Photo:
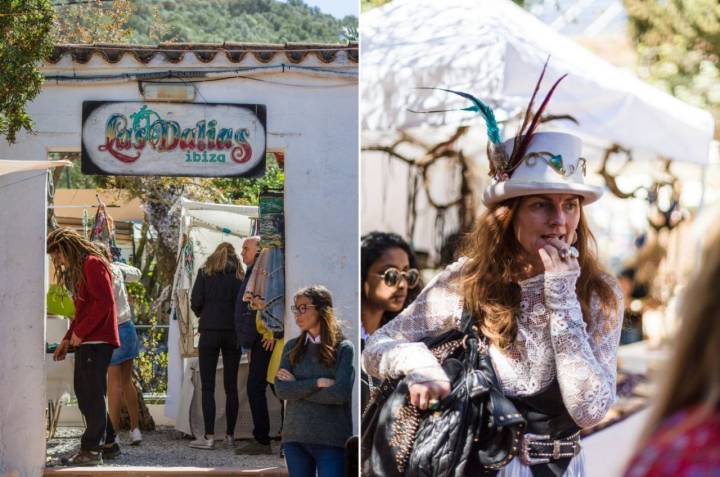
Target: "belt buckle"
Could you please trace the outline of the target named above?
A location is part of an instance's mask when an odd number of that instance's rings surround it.
[[[535,458],[530,456],[530,444],[539,444],[550,439],[550,435],[542,435],[529,433],[525,433],[523,436],[520,456],[523,463],[528,466],[532,465],[550,463],[550,458]],[[554,441],[558,443],[560,441]]]
[[[557,461],[560,457],[561,451],[561,444],[562,444],[561,440],[554,440],[553,442],[553,446],[552,459]],[[573,448],[574,450],[574,445]]]

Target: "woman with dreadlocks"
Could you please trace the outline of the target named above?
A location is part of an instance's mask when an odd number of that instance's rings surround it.
[[[369,338],[363,356],[366,372],[381,379],[406,377],[410,402],[420,410],[442,410],[451,389],[449,375],[422,340],[459,328],[469,318],[483,338],[482,346],[491,360],[500,391],[517,407],[517,413],[505,416],[499,426],[519,426],[521,441],[511,445],[508,458],[476,475],[498,475],[505,477],[584,476],[584,462],[580,446],[579,430],[600,422],[615,399],[616,357],[622,319],[622,295],[613,277],[601,270],[583,208],[601,197],[602,189],[584,183],[585,168],[580,139],[567,133],[535,132],[542,113],[559,80],[554,85],[536,114],[531,118],[532,103],[542,79],[541,75],[518,136],[503,143],[491,109],[470,95],[449,90],[474,102],[468,110],[480,111],[488,124],[490,172],[495,181],[484,190],[483,201],[487,208],[478,219],[473,231],[465,237],[462,257],[433,279],[407,309]]]
[[[120,345],[110,266],[102,252],[82,236],[69,228],[59,228],[52,231],[47,237],[47,251],[53,261],[56,282],[68,284],[73,295],[76,312],[68,331],[54,353],[54,360],[64,360],[70,346],[75,347],[74,376],[74,388],[80,410],[86,422],[86,430],[82,436],[80,452],[63,462],[75,466],[103,465],[103,457],[107,459],[113,458],[121,452],[106,408],[107,374],[113,351]]]

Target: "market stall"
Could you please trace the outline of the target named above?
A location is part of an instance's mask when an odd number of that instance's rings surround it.
[[[273,234],[270,229],[260,227],[261,217],[259,207],[196,202],[182,198],[178,205],[181,209],[181,221],[179,235],[179,254],[173,287],[173,301],[168,342],[168,388],[164,414],[175,421],[175,428],[189,435],[200,435],[204,434],[202,417],[200,372],[197,355],[198,319],[190,308],[190,293],[198,272],[207,258],[221,242],[230,242],[239,253],[246,238],[264,233],[265,243],[264,253],[268,253],[271,243],[266,239]],[[248,368],[247,354],[241,360],[238,382],[240,406],[236,436],[240,438],[252,437],[252,421],[246,391]],[[216,382],[216,433],[223,433],[225,428],[225,398],[223,389],[222,356],[218,364]],[[267,399],[271,420],[271,433],[278,436],[281,419],[281,405],[268,386]],[[282,334],[284,318],[284,299],[279,322],[279,330]]]

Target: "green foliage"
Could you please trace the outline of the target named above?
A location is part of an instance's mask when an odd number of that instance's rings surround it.
[[[168,352],[159,345],[167,342],[166,329],[158,326],[157,311],[152,309],[150,298],[143,284],[139,282],[126,284],[132,307],[135,314],[135,323],[143,325],[150,325],[149,329],[143,334],[144,338],[143,343],[145,351],[141,352],[134,362],[140,377],[140,384],[144,392],[163,393],[167,391],[167,384],[166,373],[168,361]]]
[[[623,0],[628,13],[629,31],[636,44],[639,61],[639,72],[640,76],[651,81],[667,90],[677,97],[687,102],[710,109],[717,118],[720,113],[720,70],[717,65],[720,54],[720,4],[715,0],[669,0],[661,2],[654,0]]]
[[[32,130],[32,121],[25,108],[26,103],[34,98],[40,91],[43,79],[38,67],[40,61],[46,57],[53,45],[49,35],[52,25],[54,12],[49,0],[3,0],[0,4],[0,135],[4,135],[9,143],[15,142],[17,132],[23,129],[28,131]]]
[[[365,11],[369,10],[373,8],[379,7],[386,4],[391,2],[391,0],[361,0],[361,11]]]
[[[254,205],[258,205],[259,196],[262,191],[269,189],[282,190],[284,186],[284,172],[278,165],[274,155],[268,154],[266,160],[266,174],[262,177],[254,179],[231,179],[219,178],[210,180],[212,190],[216,190],[217,198],[237,204]]]
[[[384,5],[391,2],[393,0],[361,0],[361,11],[366,11],[371,9],[377,7]],[[513,0],[513,2],[524,8],[528,2],[529,4],[531,0]]]
[[[58,172],[60,173],[55,184],[55,188],[76,189],[90,189],[102,187],[103,183],[103,176],[82,175],[80,164],[80,153],[76,152],[52,152],[48,155],[50,160],[66,160],[74,162],[73,167],[64,167]]]
[[[136,2],[136,9],[127,22],[134,32],[130,40],[134,43],[154,43],[152,36],[153,25],[159,23],[165,25],[165,30],[156,37],[161,41],[190,42],[220,42],[224,41],[245,42],[269,42],[273,43],[292,42],[324,42],[333,43],[344,42],[343,33],[345,28],[357,28],[357,18],[353,16],[337,19],[331,15],[322,13],[317,7],[310,7],[300,0],[290,0],[286,3],[275,0],[198,0],[190,2],[182,0],[162,0],[155,3]],[[158,8],[159,13],[154,21],[151,15],[152,8]]]
[[[95,42],[112,43],[127,43],[132,32],[127,20],[134,11],[134,7],[129,0],[114,0],[110,2],[105,2],[98,0],[91,1],[87,3],[70,3],[66,1],[56,2],[57,16],[54,33],[55,40],[59,43],[91,43]]]

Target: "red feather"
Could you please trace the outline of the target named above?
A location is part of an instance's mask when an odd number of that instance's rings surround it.
[[[556,88],[559,84],[568,74],[563,74],[553,85],[546,96],[537,112],[534,116],[530,125],[526,131],[522,133],[522,139],[518,148],[514,148],[511,158],[511,164],[515,165],[523,158],[535,130],[539,124],[543,113],[547,106]]]
[[[526,110],[523,122],[513,142],[513,151],[517,150],[521,139],[524,134],[525,129],[529,120],[532,115],[532,110],[535,99],[541,85],[550,57],[548,56],[540,75],[537,81],[532,95]]]

